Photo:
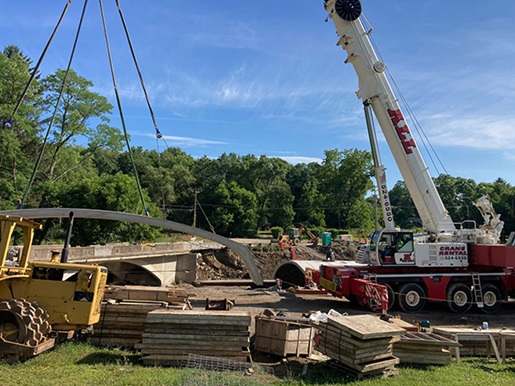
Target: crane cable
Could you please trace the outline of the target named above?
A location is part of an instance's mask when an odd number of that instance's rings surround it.
[[[161,154],[159,144],[159,140],[163,141],[167,150],[169,147],[165,138],[159,129],[156,118],[145,83],[139,63],[135,51],[123,11],[119,0],[115,0],[115,2],[120,18],[131,55],[138,77],[152,121],[155,133],[156,142],[158,169],[161,170]],[[166,208],[166,201],[164,191],[162,188],[161,191],[162,208]]]
[[[440,174],[439,168],[433,158],[433,154],[445,173],[450,174],[431,142],[429,138],[416,116],[415,113],[401,91],[401,90],[393,75],[387,65],[386,70],[386,74],[391,81],[407,111],[419,136],[426,151],[436,172]],[[369,33],[369,39],[377,54],[381,62],[385,63],[380,51],[374,41],[372,36]],[[365,14],[363,14],[364,20],[368,26],[366,29],[370,31],[373,30],[372,24]]]
[[[19,206],[23,208],[28,197],[43,156],[44,151],[47,144],[50,133],[57,115],[59,106],[61,102],[64,92],[75,53],[83,22],[89,0],[84,0],[84,4],[82,10],[72,47],[67,65],[63,79],[55,105],[53,113],[51,117],[39,152],[28,183],[24,192]]]
[[[149,212],[146,204],[134,158],[125,121],[123,110],[120,97],[113,63],[109,38],[104,12],[103,4],[103,0],[99,0],[99,4],[104,37],[109,64],[113,86],[117,105],[124,134],[124,138],[125,140],[137,185],[138,191],[145,215],[149,217]]]
[[[28,90],[36,76],[42,63],[45,56],[65,16],[71,4],[71,0],[66,0],[66,3],[54,28],[38,60],[22,93],[18,99],[16,104],[8,120],[3,125],[12,125],[14,117],[18,111],[28,91]]]
[[[136,55],[128,29],[122,9],[119,0],[115,0],[116,5],[121,21],[127,41],[131,54],[138,76],[145,98],[154,127],[156,138],[159,139],[163,138],[163,137],[158,127],[156,118],[150,100],[149,96]]]

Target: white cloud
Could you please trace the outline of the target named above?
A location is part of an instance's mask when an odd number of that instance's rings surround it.
[[[515,117],[509,116],[487,115],[463,117],[454,118],[449,114],[440,114],[426,120],[426,125],[429,129],[428,133],[432,143],[443,146],[462,147],[489,150],[498,150],[515,149]]]
[[[271,156],[269,157],[279,158],[291,164],[295,164],[306,163],[304,164],[311,163],[317,163],[321,164],[323,161],[322,159],[317,157],[299,156]]]
[[[170,146],[195,147],[206,147],[220,145],[225,145],[229,144],[226,142],[215,140],[178,136],[164,135],[162,138],[166,140]],[[148,134],[143,134],[144,136],[149,137],[155,138],[155,134],[146,133]],[[141,135],[140,133],[135,135]]]

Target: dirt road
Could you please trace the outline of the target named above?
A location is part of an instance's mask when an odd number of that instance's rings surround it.
[[[347,313],[351,315],[368,313],[368,311],[352,305],[344,299],[340,299],[327,295],[295,295],[288,292],[279,293],[271,289],[253,289],[246,287],[210,287],[191,287],[190,291],[193,296],[191,300],[194,307],[204,307],[206,298],[217,299],[227,298],[236,300],[236,309],[249,311],[254,315],[258,314],[267,308],[290,313],[294,316],[299,316],[310,311],[317,311],[328,312],[331,308],[341,313]],[[442,304],[432,304],[423,312],[412,314],[403,313],[399,310],[392,310],[392,315],[399,315],[408,322],[416,322],[422,320],[430,320],[433,326],[443,326],[478,327],[483,321],[487,321],[492,328],[506,328],[515,329],[515,302],[509,302],[497,314],[491,315],[476,311],[471,311],[464,314],[455,314],[451,312]]]

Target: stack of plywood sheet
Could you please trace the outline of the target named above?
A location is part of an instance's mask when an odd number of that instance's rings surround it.
[[[319,327],[320,334],[318,338],[318,350],[338,362],[340,368],[358,376],[373,376],[390,374],[395,372],[395,365],[399,363],[399,359],[393,356],[393,344],[400,340],[400,336],[405,330],[382,320],[378,317],[373,315],[360,315],[358,316],[329,316],[327,323],[323,323]]]
[[[290,355],[301,356],[309,356],[313,348],[313,342],[315,335],[315,328],[305,322],[305,323],[289,320],[282,320],[278,318],[270,318],[263,316],[257,316],[255,319],[256,323],[255,338],[255,350],[263,352],[273,354],[283,357]]]
[[[251,318],[249,312],[233,311],[221,311],[189,310],[185,311],[169,310],[154,310],[147,315],[141,348],[145,365],[173,365],[188,359],[189,354],[193,354],[242,361],[246,361],[249,357],[249,342]]]
[[[174,287],[161,287],[139,286],[118,286],[110,285],[106,287],[104,298],[122,301],[122,300],[145,301],[158,301],[172,303],[185,303],[188,299],[188,293],[184,288]]]
[[[401,340],[394,344],[394,355],[399,358],[401,363],[418,364],[432,364],[445,365],[450,363],[452,359],[452,354],[459,345],[456,341],[434,333],[414,332],[407,332],[401,336]]]
[[[479,330],[471,328],[449,327],[439,327],[432,330],[438,334],[456,340],[460,345],[459,352],[461,356],[474,356],[487,357],[494,356],[500,361],[504,360],[508,357],[515,357],[515,330],[494,328],[483,330]]]
[[[93,333],[90,340],[93,344],[134,349],[136,344],[141,343],[144,329],[144,323],[148,312],[158,309],[168,307],[168,304],[164,302],[139,302],[126,301],[122,302],[114,303],[105,302],[102,304],[100,320],[93,328]]]

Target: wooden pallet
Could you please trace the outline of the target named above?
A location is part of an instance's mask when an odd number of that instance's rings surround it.
[[[160,287],[138,286],[118,286],[110,285],[105,288],[104,299],[110,299],[122,301],[126,300],[145,301],[161,301],[171,303],[183,303],[187,301],[189,296],[188,292],[184,288],[172,287]]]
[[[341,368],[354,375],[365,376],[383,376],[395,373],[395,366],[400,360],[393,355],[393,345],[400,341],[400,336],[405,330],[384,321],[373,315],[361,315],[359,316],[329,317],[328,322],[320,325],[317,340],[317,349],[339,363]]]
[[[100,321],[93,327],[93,333],[90,338],[90,342],[97,345],[111,347],[119,347],[123,348],[134,349],[136,345],[142,341],[145,320],[148,312],[158,309],[171,307],[165,302],[151,302],[147,301],[143,302],[129,301],[124,302],[111,303],[105,302],[102,304]]]
[[[460,345],[457,341],[435,333],[413,332],[406,332],[401,338],[401,340],[394,345],[394,355],[400,359],[401,363],[414,364],[424,364],[447,365],[453,360],[453,353],[457,360],[459,360],[459,349]]]
[[[171,365],[176,361],[187,360],[190,354],[237,360],[249,360],[250,333],[249,329],[251,321],[250,314],[246,312],[230,311],[220,311],[188,310],[184,311],[170,310],[156,310],[149,313],[146,319],[142,342],[136,347],[141,348],[144,363],[154,365],[160,365],[164,366]]]
[[[460,356],[469,356],[490,357],[494,356],[498,362],[503,362],[509,357],[515,357],[515,330],[501,329],[475,330],[471,328],[436,328],[432,331],[448,338],[454,339],[460,344],[459,353]]]

